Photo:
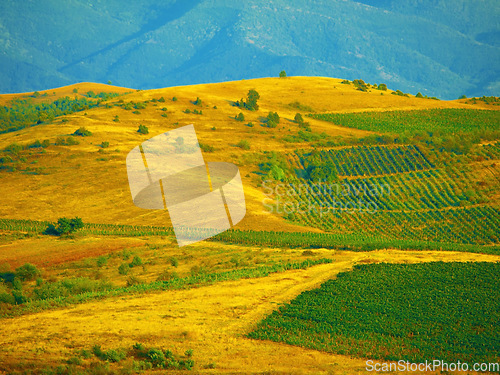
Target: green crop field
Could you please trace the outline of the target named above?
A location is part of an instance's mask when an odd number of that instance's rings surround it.
[[[405,265],[395,264],[377,264],[356,266],[354,271],[339,274],[337,279],[326,282],[318,289],[304,292],[288,304],[282,306],[262,321],[248,336],[252,338],[270,340],[321,350],[376,359],[397,360],[402,359],[417,363],[437,358],[450,362],[498,362],[500,358],[500,314],[497,303],[500,298],[499,263],[451,263],[435,262],[424,264]]]
[[[500,131],[500,115],[499,111],[482,110],[460,109],[430,109],[428,110],[400,111],[380,112],[372,112],[337,114],[313,114],[309,116],[314,118],[331,122],[340,125],[353,128],[389,133],[401,134],[406,133],[413,134],[427,131],[439,134],[450,134],[460,132],[478,134],[485,133],[489,131]]]

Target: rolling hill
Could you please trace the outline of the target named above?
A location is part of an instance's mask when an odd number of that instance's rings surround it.
[[[463,354],[469,361],[499,358],[494,346],[499,327],[493,302],[477,307],[486,296],[491,301],[498,299],[498,289],[475,286],[475,274],[481,273],[481,280],[495,285],[500,252],[500,194],[500,138],[498,98],[468,99],[444,101],[410,95],[358,81],[321,77],[289,77],[256,79],[142,90],[86,82],[37,92],[0,95],[0,314],[3,332],[0,342],[0,372],[13,373],[152,373],[190,367],[197,373],[253,373],[265,371],[290,374],[366,373],[366,359],[392,361],[395,354],[378,347],[376,352],[352,329],[330,346],[315,340],[343,327],[335,321],[348,316],[353,328],[376,321],[382,308],[394,306],[388,319],[399,319],[404,337],[398,340],[374,329],[368,333],[381,342],[390,342],[400,358],[419,358],[437,348],[452,359]],[[133,205],[127,177],[126,158],[129,151],[151,137],[193,123],[206,161],[232,162],[240,168],[248,213],[236,227],[209,240],[178,248],[167,210],[144,210]],[[370,288],[370,300],[359,297],[338,315],[303,306],[330,306],[338,281]],[[50,222],[78,216],[85,225],[72,235],[55,236],[45,232]],[[467,332],[449,337],[445,323],[436,329],[435,312],[453,311],[455,322],[467,324]],[[408,276],[434,300],[418,302],[418,316],[412,315],[414,300],[401,298],[402,290],[419,292],[405,281]],[[237,104],[252,88],[259,93],[258,110],[249,110]],[[454,311],[447,306],[454,297],[449,288],[468,295]],[[345,209],[357,201],[375,207],[375,211]],[[393,274],[390,286],[374,276],[381,270]],[[391,288],[394,305],[385,304],[384,288]],[[428,269],[435,273],[435,283],[427,283]],[[406,328],[418,325],[425,336]],[[449,347],[461,348],[463,353],[450,353]],[[148,128],[148,134],[138,132],[140,124]],[[344,210],[331,210],[333,200]],[[347,287],[341,298],[351,301]],[[484,346],[470,349],[470,340]],[[370,284],[363,281],[363,274],[371,275]],[[383,194],[373,188],[389,186]],[[352,189],[343,195],[334,189]],[[358,311],[358,302],[370,305]]]

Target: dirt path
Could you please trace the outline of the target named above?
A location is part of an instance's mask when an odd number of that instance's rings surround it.
[[[345,252],[334,254],[334,263],[271,275],[265,278],[245,279],[192,289],[112,298],[63,309],[3,320],[0,338],[0,363],[17,363],[21,361],[57,364],[70,357],[74,351],[100,344],[104,348],[129,347],[138,341],[156,347],[170,348],[178,354],[192,347],[197,370],[201,372],[222,373],[257,373],[264,372],[294,374],[325,374],[334,373],[357,374],[365,373],[365,360],[338,355],[281,344],[248,339],[243,337],[254,325],[278,306],[291,300],[303,291],[315,288],[325,281],[350,268],[357,263],[386,262],[403,262],[410,263],[434,261],[500,261],[500,256],[468,253],[427,251],[421,252],[406,252],[394,250],[384,250],[366,253]],[[216,363],[216,370],[203,369],[210,363]],[[325,255],[333,253],[325,250]]]

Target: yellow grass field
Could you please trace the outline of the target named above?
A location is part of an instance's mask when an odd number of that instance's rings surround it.
[[[316,266],[303,270],[290,271],[261,278],[218,283],[212,286],[135,296],[117,297],[58,310],[43,312],[2,321],[2,336],[0,340],[0,358],[7,363],[35,363],[41,366],[64,360],[79,349],[88,349],[97,343],[106,348],[131,347],[136,341],[158,347],[171,348],[178,352],[183,352],[189,348],[194,350],[196,363],[195,373],[250,374],[266,372],[274,374],[364,374],[366,365],[365,360],[310,350],[283,344],[246,339],[243,335],[280,304],[291,300],[303,291],[318,287],[323,282],[334,277],[337,273],[351,269],[354,264],[379,262],[400,263],[413,263],[435,261],[481,261],[500,262],[500,256],[447,252],[405,252],[389,250],[367,253],[340,252],[333,255],[334,263]],[[216,369],[202,369],[210,363],[216,363]],[[330,251],[317,250],[326,256],[332,256]]]

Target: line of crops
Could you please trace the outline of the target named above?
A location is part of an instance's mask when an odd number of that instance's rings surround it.
[[[429,169],[435,167],[415,144],[405,146],[394,147],[374,146],[362,146],[331,150],[325,150],[309,152],[301,151],[296,151],[304,170],[309,164],[320,165],[331,165],[336,176],[368,176],[399,173]]]
[[[500,115],[500,111],[469,109],[427,109],[425,110],[399,111],[375,112],[318,114],[313,114],[307,115],[313,118],[330,122],[347,127],[379,132],[403,134],[406,133],[414,134],[424,131],[438,132],[444,134],[450,134],[458,132],[474,133],[478,133],[490,131],[499,131]]]
[[[230,229],[207,240],[234,244],[283,248],[321,248],[360,251],[367,251],[390,248],[406,250],[432,250],[457,251],[498,254],[500,253],[500,246],[484,246],[472,244],[448,243],[433,241],[426,241],[419,238],[415,239],[402,239],[392,238],[382,233],[368,234],[362,231],[351,233],[325,233],[303,232],[257,231],[253,231]],[[78,233],[99,235],[124,236],[128,237],[139,236],[158,236],[173,235],[173,228],[123,225],[103,224],[85,224],[85,227]],[[46,228],[49,222],[9,219],[0,219],[0,230],[27,232],[40,235]]]
[[[421,238],[392,238],[388,235],[379,232],[375,233],[368,233],[362,230],[350,232],[333,233],[289,232],[261,231],[249,231],[229,230],[209,239],[212,241],[221,241],[234,244],[243,244],[255,246],[267,246],[281,248],[319,248],[334,249],[354,251],[370,251],[380,249],[423,250],[457,251],[481,253],[500,254],[500,245],[492,245],[486,246],[474,244],[455,243],[424,240]]]
[[[304,292],[288,304],[282,306],[258,324],[255,330],[247,334],[250,338],[268,340],[346,355],[392,361],[404,360],[417,363],[438,359],[450,363],[464,362],[473,363],[498,363],[500,359],[500,311],[497,304],[500,299],[500,263],[454,263],[434,262],[419,264],[377,264],[356,266],[353,271],[339,274],[336,280],[327,281],[318,289]]]
[[[296,211],[304,211],[296,208],[304,208],[310,205],[316,206],[345,208],[358,206],[360,201],[380,211],[399,210],[407,211],[437,209],[468,206],[487,203],[489,200],[487,187],[476,187],[471,181],[471,175],[465,171],[450,167],[448,173],[438,170],[431,170],[387,176],[343,180],[337,183],[318,183],[303,179],[299,179],[286,185],[286,189],[274,188],[269,197],[275,199],[280,199],[284,213],[288,210],[294,214],[295,219],[300,220],[300,215],[295,215]]]
[[[129,236],[165,236],[173,234],[173,229],[169,227],[147,226],[131,225],[107,224],[85,223],[83,228],[78,232],[83,234],[102,235]],[[0,229],[3,230],[36,234],[42,234],[50,223],[47,221],[41,221],[18,219],[0,219]]]
[[[311,206],[310,210],[306,209],[301,212],[295,211],[287,216],[299,217],[300,223],[335,233],[361,233],[368,238],[379,235],[402,240],[421,240],[426,241],[484,245],[500,243],[500,211],[496,208],[485,206],[440,210],[414,211],[370,211],[361,203],[354,207],[338,208],[331,209],[325,206]]]

